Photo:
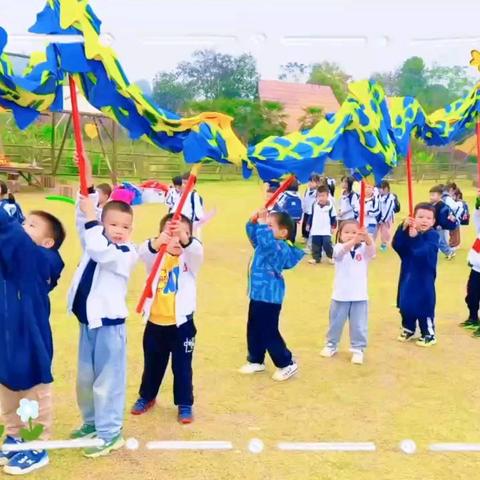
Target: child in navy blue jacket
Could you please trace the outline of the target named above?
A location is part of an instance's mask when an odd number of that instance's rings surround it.
[[[258,220],[251,219],[247,224],[247,235],[252,245],[255,249],[250,268],[249,283],[249,294],[250,300],[247,329],[248,363],[241,368],[240,372],[244,374],[251,374],[265,370],[264,360],[267,350],[277,369],[272,378],[277,381],[287,380],[297,372],[298,368],[279,331],[279,318],[285,291],[285,282],[282,274],[283,270],[295,267],[305,254],[288,240],[291,235],[294,227],[292,219],[284,212],[269,213],[264,209],[258,213]]]
[[[6,183],[0,180],[0,208],[4,209],[10,216],[15,218],[22,225],[25,219],[22,210],[20,206],[17,202],[13,194],[8,192],[8,187]]]
[[[434,318],[436,298],[435,293],[435,284],[439,243],[439,235],[433,228],[435,221],[435,207],[427,203],[420,203],[415,208],[414,218],[407,218],[397,230],[391,245],[401,258],[401,268],[398,289],[398,305],[402,318],[402,332],[398,339],[399,341],[406,342],[413,339],[418,321],[422,337],[417,342],[417,346],[428,347],[436,344]]]
[[[65,232],[59,220],[47,212],[35,211],[28,215],[22,227],[15,218],[9,215],[4,209],[0,209],[0,281],[2,285],[0,292],[0,372],[0,409],[7,436],[3,444],[20,444],[20,432],[24,425],[17,413],[21,399],[26,399],[38,402],[39,416],[35,421],[43,427],[42,439],[48,438],[52,421],[52,399],[51,395],[53,346],[51,329],[49,321],[50,313],[49,292],[56,286],[64,265],[58,251],[65,237]],[[17,453],[5,453],[0,451],[0,465],[4,465],[4,472],[11,474],[25,474],[47,465],[49,460],[45,450],[39,451],[34,450]]]

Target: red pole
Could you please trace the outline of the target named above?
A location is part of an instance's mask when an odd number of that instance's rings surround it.
[[[81,130],[81,124],[75,83],[72,76],[70,74],[69,78],[70,96],[71,100],[73,127],[74,131],[79,172],[80,182],[80,191],[82,195],[88,195],[88,188],[86,176],[85,158],[84,153],[84,148]]]
[[[366,196],[365,189],[366,185],[365,184],[365,180],[362,179],[361,182],[360,200],[359,201],[360,205],[359,216],[359,222],[360,228],[364,228],[365,218],[365,194]]]
[[[477,188],[480,189],[480,120],[478,120],[476,125],[476,129],[477,149]]]
[[[288,177],[285,180],[274,193],[270,199],[266,202],[265,207],[267,209],[275,205],[275,204],[278,199],[291,185],[295,180],[296,176],[292,174]]]
[[[407,154],[406,159],[407,184],[408,192],[408,197],[409,217],[413,217],[414,206],[413,203],[413,192],[412,169],[412,150],[410,145],[409,145]]]
[[[160,248],[155,259],[152,269],[147,279],[142,295],[136,308],[137,313],[141,314],[143,311],[145,303],[148,298],[152,298],[153,294],[152,290],[154,281],[166,251],[167,245],[163,244]],[[186,201],[194,186],[197,178],[196,169],[193,167],[184,190],[182,193],[179,203],[172,219],[172,221],[178,221]]]

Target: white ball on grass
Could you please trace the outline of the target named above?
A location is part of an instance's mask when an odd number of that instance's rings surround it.
[[[262,452],[264,448],[264,444],[262,440],[258,439],[251,439],[248,445],[248,448],[251,453],[258,454]]]
[[[137,439],[133,438],[128,438],[126,441],[125,445],[128,450],[138,450],[139,446],[139,442]]]
[[[409,439],[405,439],[407,440],[403,440],[400,444],[400,449],[405,453],[410,455],[415,453],[417,449],[416,443],[413,440]]]

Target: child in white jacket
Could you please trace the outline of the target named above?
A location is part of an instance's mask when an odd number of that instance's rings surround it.
[[[147,321],[143,339],[144,359],[144,370],[138,398],[131,410],[132,415],[141,415],[153,407],[171,355],[172,359],[174,402],[178,409],[178,421],[184,425],[193,422],[193,405],[192,360],[195,343],[196,330],[194,322],[194,315],[196,308],[196,277],[203,260],[203,247],[200,241],[192,236],[192,221],[183,215],[178,222],[172,222],[173,214],[169,214],[163,218],[160,224],[160,235],[155,239],[145,242],[140,248],[140,256],[150,272],[158,251],[162,245],[166,245],[166,253],[153,285],[153,298],[147,301],[144,311],[144,317]]]

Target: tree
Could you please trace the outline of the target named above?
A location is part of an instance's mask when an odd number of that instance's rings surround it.
[[[396,70],[392,72],[377,72],[371,75],[370,79],[378,82],[382,85],[387,96],[398,96],[399,94],[398,80],[399,72],[400,71]]]
[[[200,50],[193,53],[192,61],[182,62],[177,66],[176,71],[181,82],[194,92],[194,97],[198,99],[207,99],[230,98],[253,99],[257,98],[259,77],[255,58],[249,54],[243,54],[236,57],[231,55],[218,53],[213,50]]]
[[[428,76],[424,60],[420,57],[411,57],[405,61],[399,70],[398,75],[398,92],[400,96],[408,96],[417,97],[421,91],[425,90],[428,84]]]
[[[224,113],[234,118],[233,127],[240,139],[246,144],[255,144],[269,136],[280,136],[285,134],[286,124],[285,120],[286,116],[281,104],[274,102],[262,102],[257,100],[239,99],[232,99],[222,98],[222,99],[195,101],[189,103],[186,108],[188,114],[196,114],[207,111],[214,111]]]
[[[312,128],[317,124],[324,118],[324,111],[322,107],[311,106],[304,108],[304,115],[298,119],[299,123],[300,123],[299,128],[301,130],[308,130]]]
[[[351,77],[343,71],[339,65],[335,63],[326,61],[321,63],[315,64],[312,67],[308,82],[308,83],[313,84],[330,86],[332,89],[339,103],[343,103],[348,94],[348,83]]]
[[[309,76],[311,71],[311,65],[302,64],[297,62],[290,62],[281,66],[280,69],[279,80],[287,81],[297,83],[305,83]]]
[[[135,82],[136,84],[142,91],[145,95],[151,96],[153,92],[152,91],[152,87],[149,81],[145,79],[141,79]]]
[[[190,88],[179,80],[177,73],[160,72],[155,78],[153,84],[153,98],[156,104],[162,108],[176,112],[181,111],[186,102],[190,101],[194,95]]]

